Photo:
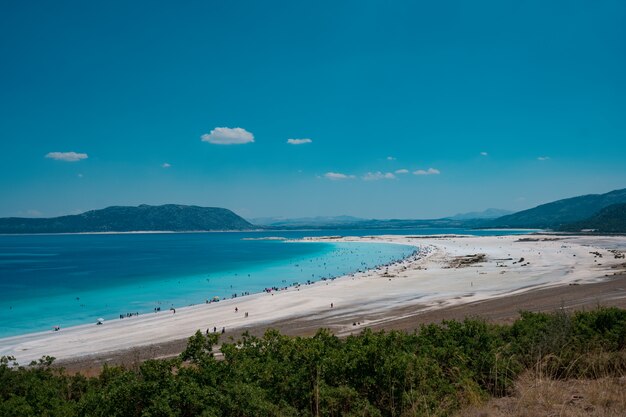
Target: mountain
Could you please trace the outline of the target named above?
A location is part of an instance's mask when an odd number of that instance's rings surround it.
[[[567,224],[584,220],[592,216],[604,208],[614,204],[622,203],[626,203],[626,189],[622,189],[603,194],[592,194],[565,199],[541,205],[534,208],[501,217],[486,223],[486,227],[549,228],[556,229]]]
[[[252,229],[254,226],[228,209],[221,208],[190,206],[169,204],[158,206],[141,205],[137,207],[115,206],[99,210],[90,211],[77,215],[70,215],[52,218],[0,218],[0,233],[8,234],[23,233],[65,233],[98,232],[160,231],[200,231],[223,230],[241,230]]]
[[[363,221],[366,221],[366,219],[350,216],[342,215],[344,216],[328,216],[306,217],[297,218],[275,217],[266,217],[249,219],[250,223],[261,226],[284,227],[320,226],[330,226],[334,225],[337,226],[347,224],[351,224]]]
[[[424,220],[414,219],[357,219],[353,221],[335,222],[326,222],[322,221],[314,222],[310,221],[296,222],[277,222],[260,226],[267,230],[296,230],[300,229],[331,230],[362,229],[413,229],[436,228],[473,228],[482,227],[485,221],[481,219],[455,220],[446,218],[440,219],[428,219]]]
[[[585,220],[573,223],[560,227],[559,230],[564,231],[578,232],[582,230],[591,230],[602,233],[626,233],[626,203],[619,203],[604,208],[589,218]]]
[[[492,208],[487,209],[479,212],[475,212],[461,213],[447,218],[449,219],[454,220],[486,219],[493,219],[514,213],[512,211]]]

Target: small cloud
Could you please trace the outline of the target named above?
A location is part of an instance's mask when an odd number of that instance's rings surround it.
[[[81,173],[78,173],[77,176],[78,178],[82,178],[85,176]]]
[[[244,144],[254,142],[254,137],[252,133],[245,130],[245,129],[237,127],[238,128],[217,127],[208,134],[204,134],[201,136],[201,140],[212,144],[223,145]]]
[[[379,171],[375,172],[369,172],[363,176],[363,180],[369,181],[386,180],[391,180],[396,178],[394,174],[389,172],[387,173],[383,173]]]
[[[303,138],[299,139],[288,139],[287,142],[288,144],[295,145],[299,145],[303,144],[312,143],[312,140],[308,138]]]
[[[488,153],[483,151],[484,152],[480,152],[480,155],[483,156],[488,156]]]
[[[88,158],[88,155],[86,153],[66,152],[51,152],[47,154],[46,153],[45,157],[51,159],[63,161],[68,162],[76,162]]]
[[[430,168],[427,170],[420,169],[413,172],[414,175],[439,175],[440,173],[440,171],[438,169]]]
[[[395,174],[408,174],[409,172],[409,170],[407,169],[399,169],[395,171]]]
[[[396,160],[396,158],[392,156],[388,156],[386,159],[390,161],[392,161]]]
[[[324,175],[325,178],[331,180],[340,180],[353,179],[356,177],[353,175],[349,175],[341,173],[329,172],[325,174]]]
[[[541,156],[536,159],[540,161],[545,161],[550,160],[550,157],[548,156]]]
[[[171,167],[171,164],[170,164],[166,162],[162,164],[161,167],[166,169]]]

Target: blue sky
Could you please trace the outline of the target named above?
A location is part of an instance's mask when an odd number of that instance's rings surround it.
[[[626,3],[622,1],[459,1],[427,2],[405,1],[241,1],[135,2],[3,1],[0,12],[0,216],[52,216],[117,205],[177,203],[227,207],[246,217],[333,215],[345,214],[381,218],[430,218],[493,207],[518,210],[560,198],[626,187]],[[288,139],[311,139],[306,143],[288,144]]]

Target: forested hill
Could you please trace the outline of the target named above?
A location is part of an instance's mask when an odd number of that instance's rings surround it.
[[[534,208],[518,212],[510,215],[504,216],[488,222],[484,227],[535,228],[548,228],[557,229],[571,223],[582,221],[589,218],[597,213],[604,208],[614,204],[626,203],[626,189],[622,189],[599,195],[595,194],[587,195],[564,199],[541,205]]]
[[[0,218],[0,233],[8,234],[27,233],[67,233],[102,232],[159,231],[201,231],[224,230],[248,230],[254,228],[254,226],[230,210],[222,208],[167,204],[159,206],[141,205],[137,207],[119,206],[114,206],[99,210],[95,210],[76,215],[70,215],[52,218]]]
[[[591,230],[602,233],[626,233],[626,203],[610,205],[597,213],[586,220],[569,224],[559,228],[563,231],[577,232],[583,230]]]

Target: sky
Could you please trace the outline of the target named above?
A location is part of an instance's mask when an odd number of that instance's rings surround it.
[[[561,198],[626,188],[626,2],[620,1],[316,1],[35,1],[7,0],[0,2],[0,216],[48,217],[117,205],[178,203],[229,208],[247,218],[271,216],[293,217],[343,214],[371,218],[433,218],[489,208],[520,210]]]

